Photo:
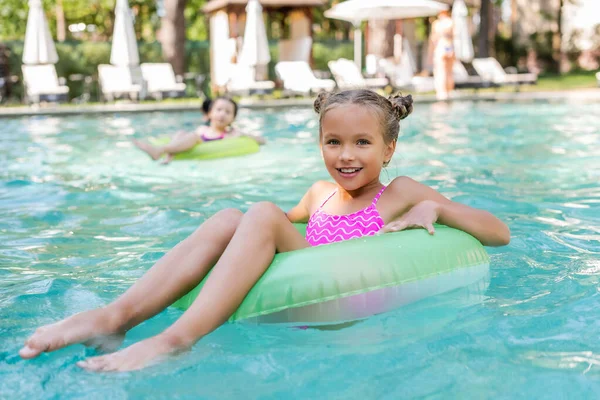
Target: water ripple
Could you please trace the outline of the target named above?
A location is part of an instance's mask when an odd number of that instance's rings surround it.
[[[0,133],[0,394],[13,398],[118,398],[209,397],[280,398],[286,396],[340,398],[543,398],[549,393],[558,398],[593,398],[600,397],[598,337],[600,333],[600,146],[600,116],[596,102],[531,102],[510,103],[489,102],[417,105],[412,116],[404,121],[394,160],[381,176],[386,181],[405,174],[432,186],[454,200],[489,210],[509,223],[513,236],[510,247],[489,250],[492,260],[490,285],[474,304],[458,304],[442,296],[437,303],[423,302],[334,331],[307,330],[240,324],[223,326],[184,355],[144,371],[130,374],[98,375],[81,372],[73,363],[93,353],[77,345],[26,363],[15,355],[24,338],[37,326],[114,300],[155,262],[217,210],[228,207],[246,209],[256,201],[271,200],[288,210],[315,180],[327,178],[318,149],[318,121],[311,109],[253,111],[241,110],[237,125],[249,133],[263,135],[269,142],[258,154],[226,160],[175,162],[165,167],[152,162],[131,145],[131,140],[194,127],[200,119],[197,113],[160,113],[59,117],[28,117],[3,120]],[[168,310],[129,332],[126,345],[163,330],[181,314],[175,310]]]

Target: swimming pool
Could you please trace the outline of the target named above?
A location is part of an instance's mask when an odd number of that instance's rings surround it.
[[[116,374],[94,374],[80,370],[74,363],[92,352],[79,345],[23,362],[16,353],[33,328],[113,300],[168,250],[214,212],[225,207],[246,207],[259,200],[274,200],[285,209],[291,207],[314,180],[327,178],[316,143],[317,121],[309,109],[241,111],[238,124],[251,132],[263,132],[269,142],[258,155],[205,162],[178,162],[162,167],[131,146],[128,140],[193,127],[199,117],[196,113],[161,113],[0,119],[0,397],[13,398],[307,398],[567,398],[591,398],[600,395],[600,184],[600,104],[575,100],[566,102],[416,104],[414,115],[404,121],[397,153],[383,179],[405,174],[432,186],[453,199],[490,210],[508,223],[513,232],[511,246],[489,250],[492,260],[490,285],[479,303],[465,305],[443,300],[419,302],[339,330],[301,330],[264,325],[227,324],[197,344],[190,353],[140,372]],[[181,314],[170,309],[131,331],[125,345],[161,331]]]

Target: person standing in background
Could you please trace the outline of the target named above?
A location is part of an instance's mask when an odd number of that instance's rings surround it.
[[[446,100],[454,89],[454,82],[452,70],[455,59],[453,40],[453,22],[450,16],[450,12],[445,10],[441,12],[433,23],[430,39],[430,44],[429,48],[433,51],[433,72],[436,95],[439,100]]]

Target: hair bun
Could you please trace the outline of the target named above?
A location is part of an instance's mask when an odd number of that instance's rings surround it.
[[[320,114],[323,109],[323,107],[327,101],[331,96],[331,93],[323,91],[317,95],[317,97],[314,102],[314,109],[316,113]]]
[[[398,120],[402,120],[412,113],[413,109],[413,99],[411,95],[403,96],[401,94],[397,94],[389,97],[389,101],[391,102],[393,110]]]

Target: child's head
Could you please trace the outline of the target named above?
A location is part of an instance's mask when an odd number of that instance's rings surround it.
[[[379,179],[380,169],[388,164],[394,152],[399,132],[399,121],[407,117],[413,110],[412,97],[398,95],[386,98],[370,90],[349,90],[333,94],[321,93],[315,102],[315,111],[320,114],[320,122],[319,137],[325,163],[331,175],[340,184],[349,190],[363,186],[375,179]]]
[[[224,96],[220,96],[211,101],[208,111],[208,115],[211,122],[221,127],[226,127],[230,125],[234,120],[237,114],[238,108],[237,103],[230,98]]]

